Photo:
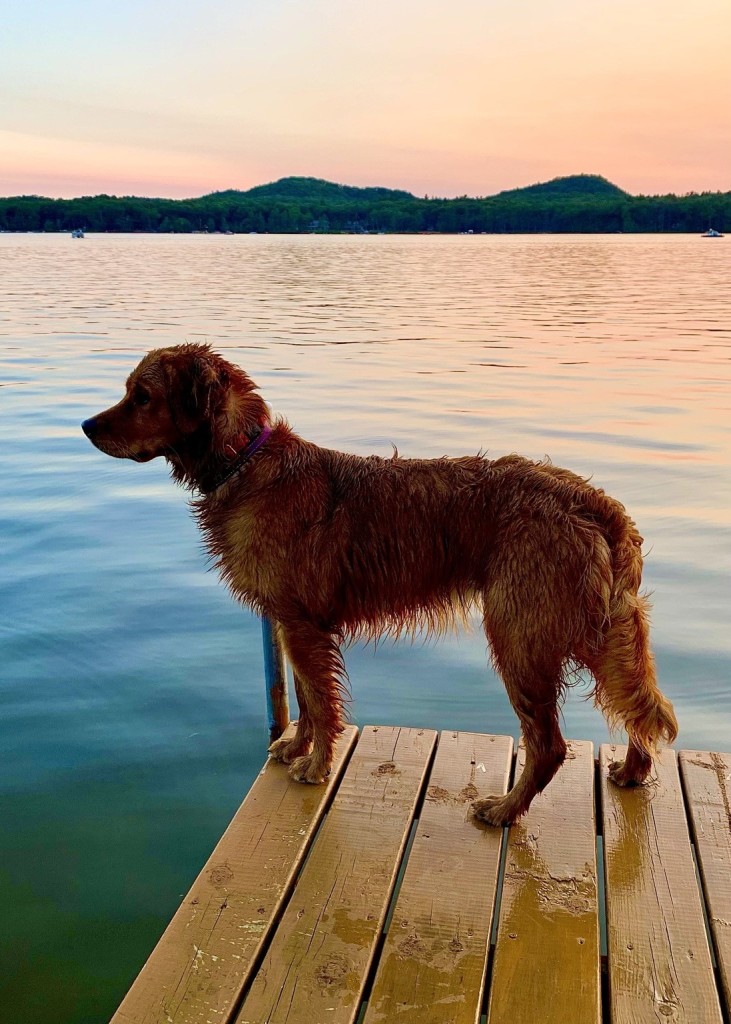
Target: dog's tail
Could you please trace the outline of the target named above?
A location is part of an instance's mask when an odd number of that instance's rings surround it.
[[[603,536],[595,546],[595,555],[602,563],[594,570],[601,580],[610,584],[603,587],[605,617],[596,651],[592,655],[590,667],[596,679],[595,701],[605,714],[611,726],[624,726],[630,738],[639,749],[650,757],[656,753],[660,740],[671,744],[677,736],[678,728],[672,705],[663,695],[657,685],[655,666],[649,643],[649,600],[639,593],[643,563],[641,551],[642,537],[620,503],[609,500],[612,507],[602,529]]]

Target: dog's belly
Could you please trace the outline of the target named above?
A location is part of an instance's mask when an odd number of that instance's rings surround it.
[[[342,634],[350,638],[406,634],[429,633],[440,635],[469,627],[470,614],[481,606],[481,597],[474,589],[466,588],[460,591],[439,591],[419,598],[413,595],[411,600],[400,599],[370,603],[359,600],[357,595],[341,609],[337,627]]]

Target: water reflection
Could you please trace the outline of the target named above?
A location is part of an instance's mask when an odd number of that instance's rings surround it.
[[[107,1017],[262,762],[265,739],[259,625],[234,605],[210,573],[194,526],[163,465],[113,464],[88,446],[77,424],[117,400],[122,382],[145,349],[187,340],[207,340],[247,368],[270,403],[304,435],[326,446],[367,453],[435,456],[480,451],[545,456],[588,475],[627,504],[647,541],[646,583],[654,592],[654,641],[663,689],[676,703],[684,747],[728,749],[731,724],[728,600],[731,563],[731,304],[724,253],[688,237],[452,237],[88,236],[82,248],[62,236],[0,235],[0,432],[3,671],[0,686],[8,723],[0,741],[0,810],[6,823],[1,852],[8,900],[18,911],[0,944],[13,959],[20,918],[30,965],[7,982],[2,1003],[18,1006],[18,1019],[76,1022]],[[356,720],[516,734],[515,716],[488,666],[482,632],[425,645],[389,644],[348,652]],[[603,742],[607,727],[589,703],[572,693],[564,711],[566,733]],[[95,956],[72,939],[81,932],[94,938]]]

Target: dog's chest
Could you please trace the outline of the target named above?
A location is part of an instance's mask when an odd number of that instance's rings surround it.
[[[224,580],[237,597],[248,602],[258,602],[266,599],[272,591],[272,575],[271,554],[268,549],[267,529],[254,512],[240,508],[222,515],[216,514],[204,517],[201,523],[208,547]]]

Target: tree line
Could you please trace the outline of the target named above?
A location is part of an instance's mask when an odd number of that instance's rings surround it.
[[[67,200],[28,196],[0,199],[0,231],[64,232],[79,228],[92,232],[269,232],[273,233],[386,232],[487,233],[700,232],[711,226],[721,231],[731,230],[731,192],[654,196],[521,195],[520,191],[486,198],[437,199],[396,194],[392,197],[339,198],[221,193],[189,200],[153,199],[102,195]]]

